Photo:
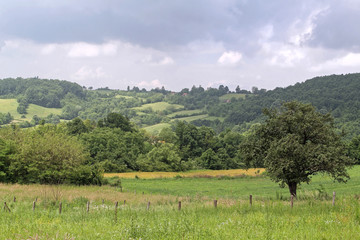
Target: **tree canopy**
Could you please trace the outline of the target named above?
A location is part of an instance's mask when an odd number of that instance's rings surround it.
[[[334,121],[330,114],[324,114],[317,112],[313,106],[309,104],[305,104],[294,101],[284,103],[280,109],[265,109],[264,113],[267,117],[265,123],[258,126],[253,133],[242,145],[242,149],[244,156],[244,160],[248,166],[255,165],[263,165],[271,179],[276,182],[279,182],[281,186],[287,185],[291,194],[296,196],[297,185],[303,182],[309,183],[312,176],[318,173],[327,173],[335,180],[342,182],[346,181],[350,177],[347,173],[347,167],[351,166],[355,162],[346,155],[346,146],[341,140],[341,136],[335,132]]]

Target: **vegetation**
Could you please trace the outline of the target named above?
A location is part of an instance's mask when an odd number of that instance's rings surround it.
[[[14,183],[32,183],[55,184],[67,183],[80,184],[102,184],[102,171],[94,166],[87,166],[88,156],[79,140],[64,133],[65,131],[61,127],[46,125],[34,129],[30,129],[26,131],[22,131],[15,126],[0,130],[0,181]]]
[[[268,118],[265,123],[258,127],[253,135],[249,137],[247,141],[242,144],[242,149],[245,154],[245,161],[248,166],[253,165],[260,165],[265,167],[270,178],[282,186],[286,184],[289,188],[290,194],[296,196],[297,185],[303,182],[309,182],[312,175],[320,173],[329,173],[336,181],[346,181],[349,177],[346,171],[348,167],[353,165],[354,161],[346,156],[346,149],[339,136],[335,131],[333,124],[333,120],[330,114],[322,114],[315,111],[315,108],[308,104],[303,104],[296,102],[290,102],[283,104],[280,110],[272,109],[263,111]]]
[[[359,192],[359,167],[350,170],[351,179],[348,184],[334,183],[325,176],[315,176],[311,184],[303,186],[291,210],[288,197],[283,196],[284,191],[278,191],[277,185],[265,177],[249,178],[221,179],[193,178],[161,179],[152,180],[132,179],[122,180],[123,192],[110,186],[93,186],[77,187],[73,186],[9,185],[0,184],[0,200],[7,203],[12,212],[0,211],[0,238],[9,239],[47,238],[62,239],[112,239],[116,238],[176,239],[182,238],[189,239],[240,239],[244,238],[259,239],[273,238],[278,239],[320,239],[335,238],[356,239],[359,230],[359,200],[353,196]],[[338,195],[333,208],[329,195],[334,189]],[[248,200],[249,194],[253,194],[253,203],[250,208]],[[115,201],[119,202],[117,218],[115,218]],[[218,199],[218,207],[214,208],[212,199]],[[62,201],[62,214],[58,212],[59,201]],[[36,208],[32,211],[33,201],[37,197]],[[178,201],[182,201],[182,209],[178,211]],[[85,209],[89,200],[90,204],[89,212]],[[151,202],[150,209],[146,210],[147,202]],[[12,202],[15,195],[17,202]],[[126,200],[125,206],[122,200]]]

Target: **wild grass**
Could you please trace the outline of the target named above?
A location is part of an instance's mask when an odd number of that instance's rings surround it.
[[[251,168],[246,170],[244,169],[219,170],[195,170],[187,172],[139,172],[117,173],[104,173],[104,177],[135,178],[137,177],[143,179],[166,178],[171,178],[179,176],[182,177],[203,177],[207,178],[216,177],[222,177],[227,176],[231,177],[244,176],[257,176],[264,173],[265,169],[261,168]]]
[[[124,192],[118,188],[107,186],[66,186],[20,185],[0,184],[0,200],[2,205],[6,201],[11,213],[0,208],[0,239],[357,239],[360,228],[360,165],[350,170],[351,180],[346,184],[336,184],[324,176],[316,176],[310,185],[302,185],[293,208],[290,207],[289,196],[286,189],[282,190],[265,176],[258,177],[226,178],[180,178],[146,179],[121,179]],[[335,189],[336,193],[335,206],[332,206],[331,195]],[[249,204],[249,193],[253,194],[253,205]],[[59,213],[59,201],[62,201],[62,213]],[[115,201],[120,202],[115,215]],[[33,212],[33,201],[37,198],[36,207]],[[214,199],[219,201],[216,209],[213,204]],[[179,200],[182,204],[181,210],[177,210]],[[87,212],[86,202],[90,202],[89,212]],[[147,202],[151,205],[147,211]],[[15,195],[17,202],[12,202]]]
[[[341,198],[333,208],[329,201],[314,201],[309,204],[305,202],[295,202],[293,210],[285,201],[255,201],[252,206],[244,202],[238,202],[232,205],[219,204],[215,209],[208,200],[207,204],[196,202],[184,206],[179,211],[176,203],[163,204],[159,205],[151,203],[149,210],[146,210],[146,203],[136,206],[119,204],[116,216],[114,203],[103,203],[92,202],[88,213],[86,209],[87,199],[76,199],[71,202],[63,202],[63,212],[59,214],[57,204],[45,206],[40,204],[33,212],[31,202],[20,201],[8,204],[12,212],[0,211],[0,239],[7,239],[357,239],[360,225],[359,201],[353,198]]]

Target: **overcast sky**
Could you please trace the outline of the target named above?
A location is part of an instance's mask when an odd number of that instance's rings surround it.
[[[194,86],[217,87],[221,84],[226,85],[233,91],[238,84],[243,89],[249,89],[253,86],[269,89],[287,86],[317,76],[343,73],[360,72],[360,0],[304,0],[298,1],[276,0],[120,0],[1,0],[0,5],[0,78],[13,77],[34,77],[68,80],[87,86],[121,89],[131,86],[149,89],[163,86],[171,91]]]

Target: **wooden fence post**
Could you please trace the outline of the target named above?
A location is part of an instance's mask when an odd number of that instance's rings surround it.
[[[13,202],[16,202],[16,197],[14,195],[13,199]]]
[[[89,212],[90,205],[90,201],[88,201],[87,204],[87,212]]]
[[[333,195],[332,206],[335,206],[335,201],[336,193],[334,190]]]
[[[124,200],[124,206],[126,204],[126,200]]]
[[[11,212],[10,208],[8,207],[6,202],[4,202],[4,210],[10,212]]]
[[[150,200],[147,204],[147,210],[149,210],[150,206]]]
[[[35,211],[36,204],[35,200],[33,203],[32,210]]]
[[[217,208],[217,200],[214,200],[214,207]]]
[[[117,222],[117,214],[118,202],[115,202],[115,222]]]
[[[181,201],[179,201],[178,204],[178,210],[181,210]]]
[[[291,195],[291,208],[293,208],[293,205],[294,195]]]
[[[252,195],[250,195],[249,199],[250,197],[250,206],[252,206]]]
[[[59,214],[61,214],[62,210],[62,202],[60,202],[59,205]]]

